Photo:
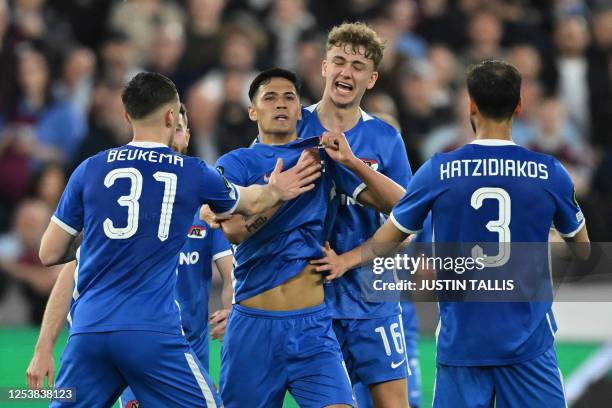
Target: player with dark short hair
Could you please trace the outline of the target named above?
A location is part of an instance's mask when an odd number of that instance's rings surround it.
[[[348,270],[369,262],[374,258],[392,254],[407,237],[420,231],[427,216],[431,212],[436,244],[465,243],[483,243],[487,251],[487,268],[500,268],[513,259],[520,261],[526,256],[522,252],[511,258],[510,243],[548,244],[550,230],[553,226],[566,241],[583,243],[576,247],[570,247],[579,258],[589,257],[589,240],[584,217],[575,199],[573,183],[563,165],[554,157],[534,152],[514,144],[512,140],[512,119],[521,109],[520,92],[521,76],[513,66],[503,61],[485,61],[468,69],[467,80],[470,97],[469,113],[476,137],[475,141],[449,153],[436,154],[419,169],[408,186],[407,193],[393,209],[389,219],[366,243],[341,255],[326,249],[326,256],[316,262],[318,271],[328,273],[331,279],[339,278]],[[437,366],[433,405],[437,408],[509,407],[546,407],[561,408],[566,406],[562,380],[553,343],[556,326],[552,310],[552,289],[547,300],[468,302],[439,301],[440,321],[437,342]],[[544,272],[548,278],[548,258],[545,253],[543,263],[529,273]],[[494,163],[492,172],[483,170],[483,163]],[[484,250],[472,247],[472,253]]]
[[[178,304],[175,299],[176,273],[180,250],[197,209],[205,202],[217,213],[259,213],[313,189],[315,180],[320,176],[320,165],[315,159],[305,161],[282,173],[282,161],[277,162],[266,186],[237,187],[199,159],[180,155],[170,149],[180,116],[180,100],[173,83],[163,75],[145,72],[135,76],[124,89],[125,118],[133,127],[133,141],[127,145],[100,152],[81,163],[73,173],[42,240],[39,257],[46,266],[75,260],[78,234],[83,234],[70,314],[72,322],[69,341],[62,356],[62,363],[56,387],[75,387],[78,406],[109,407],[128,384],[142,405],[152,407],[216,407],[222,405],[210,379],[183,334]],[[58,408],[72,403],[55,399],[50,405]]]

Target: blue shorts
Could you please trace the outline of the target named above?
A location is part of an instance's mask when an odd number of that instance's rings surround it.
[[[433,407],[438,408],[490,408],[494,407],[499,408],[527,407],[532,408],[566,408],[566,404],[561,373],[558,366],[554,345],[549,350],[537,357],[527,361],[511,365],[474,367],[437,365],[436,380]]]
[[[294,311],[268,311],[234,305],[229,319],[221,353],[220,390],[226,408],[281,408],[286,391],[290,392],[300,407],[319,408],[334,404],[354,405],[351,387],[339,346],[332,329],[331,318],[326,306],[322,305]]]
[[[222,403],[206,372],[195,357],[184,336],[150,331],[117,331],[100,333],[84,333],[71,335],[62,356],[60,370],[56,383],[56,387],[75,387],[76,403],[52,401],[50,407],[108,407],[112,406],[128,383],[144,407],[220,407]]]
[[[370,319],[337,319],[333,320],[334,331],[342,349],[343,357],[350,375],[351,382],[355,384],[359,382],[367,386],[378,383],[406,378],[409,372],[407,361],[405,337],[401,315],[395,315],[386,317]]]
[[[196,358],[207,371],[209,371],[209,340],[208,329],[199,338],[194,341],[189,342],[190,345]],[[140,404],[131,388],[127,387],[120,396],[119,403],[121,408],[138,408]]]

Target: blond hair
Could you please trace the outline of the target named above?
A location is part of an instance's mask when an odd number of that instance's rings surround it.
[[[352,53],[358,53],[359,47],[364,47],[365,51],[364,56],[373,61],[375,70],[377,69],[382,59],[385,46],[382,40],[374,30],[366,24],[361,22],[345,23],[333,27],[328,36],[326,47],[328,51],[333,47],[337,47],[350,45]]]

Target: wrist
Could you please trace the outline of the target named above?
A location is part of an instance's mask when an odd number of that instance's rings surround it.
[[[35,352],[40,353],[47,353],[51,354],[53,351],[54,345],[52,341],[48,340],[42,340],[42,342],[39,338],[39,340],[36,344],[35,348]]]
[[[349,170],[353,171],[357,169],[360,165],[364,165],[366,163],[364,163],[353,154],[348,159],[345,164],[345,165]]]

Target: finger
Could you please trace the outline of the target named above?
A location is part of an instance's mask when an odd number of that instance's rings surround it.
[[[319,162],[315,162],[310,165],[306,167],[299,169],[298,170],[296,174],[297,176],[302,177],[307,176],[316,172],[320,172],[322,168],[321,164]]]
[[[307,192],[312,190],[315,188],[315,184],[312,184],[305,186],[298,189],[296,193],[298,195],[300,195]]]
[[[54,370],[52,367],[49,371],[48,376],[48,382],[49,388],[54,388]]]
[[[28,371],[26,371],[26,382],[28,386],[29,389],[32,389],[32,378],[28,368]]]
[[[325,247],[325,249],[330,250],[331,250],[331,247],[329,241],[326,241],[324,245]]]
[[[283,162],[282,158],[278,158],[273,171],[272,174],[279,174],[282,170],[283,166]]]
[[[314,265],[319,265],[326,264],[327,262],[326,258],[322,258],[320,259],[311,260],[310,259],[309,264]]]
[[[332,271],[334,266],[328,263],[317,267],[316,268],[315,270],[318,272],[325,272]]]

